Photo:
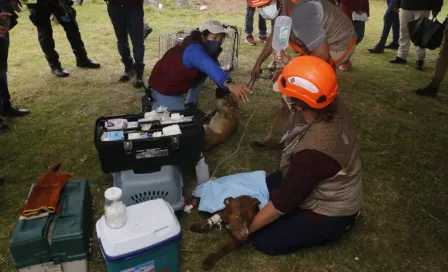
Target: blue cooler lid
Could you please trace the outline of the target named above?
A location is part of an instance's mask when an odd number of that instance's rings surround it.
[[[181,235],[181,227],[177,218],[173,210],[169,204],[162,199],[158,199],[137,204],[126,208],[127,220],[126,224],[122,227],[118,229],[112,229],[107,226],[104,216],[99,219],[96,224],[96,230],[104,256],[107,260],[115,260],[129,257],[179,238]]]

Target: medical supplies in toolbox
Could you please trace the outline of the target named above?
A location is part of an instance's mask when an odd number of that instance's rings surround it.
[[[180,243],[182,232],[181,227],[174,213],[169,204],[162,199],[155,199],[127,207],[127,223],[122,227],[118,229],[112,229],[107,226],[104,216],[99,219],[96,224],[96,229],[102,254],[105,260],[107,272],[137,271],[160,272],[179,272]]]
[[[124,171],[114,174],[114,186],[122,189],[122,198],[125,205],[129,206],[151,200],[162,198],[170,204],[174,211],[178,211],[182,209],[184,205],[183,180],[181,171],[178,166],[168,165],[161,167],[159,171],[151,173],[140,174],[136,173],[132,170]]]
[[[141,172],[152,168],[156,169],[164,165],[182,164],[185,165],[194,165],[198,162],[205,143],[204,138],[204,130],[199,118],[196,117],[195,111],[189,110],[178,112],[169,112],[163,108],[149,112],[132,115],[109,116],[97,118],[95,129],[95,135],[94,139],[96,148],[98,152],[103,172],[110,173],[128,170],[137,170]]]
[[[59,211],[57,215],[51,214],[43,214],[34,218],[21,218],[16,224],[10,243],[10,248],[16,269],[20,272],[46,272],[50,271],[61,272],[88,272],[88,256],[90,251],[92,230],[91,226],[92,222],[92,198],[88,182],[86,181],[69,181],[65,186],[61,193],[59,204]]]

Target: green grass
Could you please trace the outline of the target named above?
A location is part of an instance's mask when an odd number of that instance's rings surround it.
[[[270,257],[260,254],[248,245],[229,255],[219,262],[215,271],[323,271],[327,268],[333,271],[448,271],[448,170],[448,110],[447,81],[443,83],[440,98],[434,99],[416,97],[411,90],[428,82],[433,70],[437,51],[428,52],[425,72],[416,71],[413,66],[415,58],[411,52],[407,66],[394,66],[386,62],[396,54],[390,50],[382,55],[369,55],[365,49],[375,44],[379,38],[385,1],[371,3],[371,18],[367,25],[366,36],[353,58],[353,71],[340,74],[340,94],[350,105],[360,140],[364,172],[364,185],[365,207],[358,223],[346,237],[336,244],[305,250],[284,257]],[[36,29],[28,19],[28,10],[22,13],[19,26],[11,32],[9,80],[13,104],[29,107],[32,112],[29,116],[10,120],[11,130],[0,134],[0,174],[6,175],[6,183],[0,186],[0,203],[3,208],[0,218],[0,271],[15,271],[8,249],[9,238],[30,185],[54,162],[62,162],[62,170],[73,174],[73,179],[88,179],[96,201],[94,221],[100,217],[103,210],[102,201],[104,188],[112,185],[111,175],[102,173],[93,142],[93,129],[96,118],[102,115],[137,112],[142,91],[134,89],[131,84],[117,83],[122,68],[116,48],[114,34],[103,2],[98,1],[77,8],[81,31],[90,57],[102,63],[102,69],[95,71],[78,69],[61,26],[54,26],[56,44],[64,67],[72,71],[69,78],[59,79],[52,76],[38,44]],[[260,108],[251,122],[238,154],[223,164],[217,172],[218,176],[244,171],[264,169],[269,172],[278,167],[279,154],[274,152],[254,152],[249,145],[252,139],[266,134],[273,115],[280,104],[279,96],[270,92],[267,81],[260,81],[249,103],[241,105],[242,120],[238,132],[225,144],[205,155],[212,171],[221,160],[235,149],[250,115],[255,109]],[[240,0],[241,12],[237,14],[227,14],[212,10],[202,13],[198,10],[158,9],[147,7],[146,18],[155,29],[146,42],[147,75],[158,56],[158,34],[176,29],[195,26],[208,18],[214,18],[244,27],[244,2]],[[227,235],[225,231],[216,230],[210,234],[200,235],[185,231],[182,242],[182,271],[200,271],[201,260],[218,245],[219,241]],[[233,75],[238,82],[246,83],[261,46],[250,47],[242,42],[239,66]],[[91,271],[105,271],[96,242],[92,251]],[[214,97],[211,86],[206,86],[200,99],[203,109],[209,109]],[[185,230],[202,216],[195,212],[180,219]],[[195,187],[194,171],[187,171],[184,175],[188,193]]]

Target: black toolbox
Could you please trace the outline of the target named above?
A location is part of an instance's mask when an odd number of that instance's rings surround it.
[[[204,130],[199,116],[195,110],[187,110],[183,111],[173,111],[170,113],[178,113],[186,117],[191,117],[191,121],[187,122],[177,123],[163,124],[159,121],[153,121],[149,133],[160,131],[165,127],[175,124],[179,125],[181,131],[180,135],[156,137],[145,139],[139,139],[129,140],[127,136],[129,132],[137,132],[141,128],[130,130],[124,128],[124,139],[117,141],[102,141],[101,137],[103,133],[108,131],[105,127],[105,121],[113,119],[126,119],[130,122],[135,122],[144,118],[144,113],[130,114],[111,116],[104,116],[100,117],[96,120],[94,141],[99,157],[103,173],[111,173],[129,170],[145,173],[155,171],[164,165],[180,165],[193,166],[198,162],[205,145],[204,134]]]

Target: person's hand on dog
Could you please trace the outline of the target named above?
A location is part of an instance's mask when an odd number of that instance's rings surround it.
[[[239,99],[244,101],[247,102],[249,101],[249,97],[248,99],[249,94],[252,94],[252,91],[246,86],[233,83],[229,83],[227,87],[229,90],[231,92],[239,98]]]

